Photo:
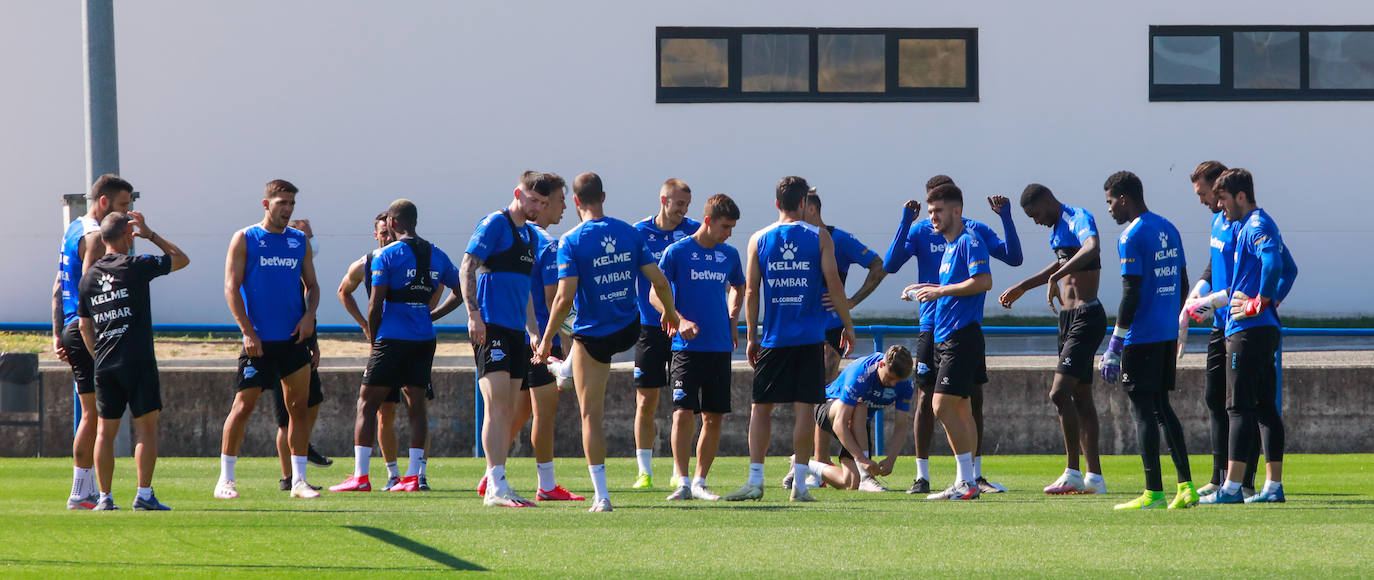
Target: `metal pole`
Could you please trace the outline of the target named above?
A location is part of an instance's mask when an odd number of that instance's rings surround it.
[[[885,454],[885,414],[881,408],[875,414],[873,422],[874,434],[874,441],[873,458]],[[874,331],[873,336],[875,351],[880,353],[884,351],[884,346],[883,333]]]
[[[87,177],[83,189],[94,183],[99,176],[106,173],[119,173],[118,137],[113,0],[84,0],[82,14],[84,61],[84,87],[86,162]],[[117,456],[129,454],[131,438],[129,434],[134,427],[126,410],[123,423],[127,427],[119,431],[115,443]],[[81,417],[79,398],[76,404],[76,421]]]

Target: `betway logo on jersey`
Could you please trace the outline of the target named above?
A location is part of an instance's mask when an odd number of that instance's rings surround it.
[[[722,272],[706,271],[690,270],[690,279],[694,281],[699,280],[707,280],[720,282],[724,282],[726,278],[726,273]],[[802,279],[804,283],[806,279]]]
[[[259,267],[275,267],[296,268],[300,260],[297,258],[292,258],[277,256],[260,256]]]
[[[1225,246],[1225,242],[1222,240],[1215,237],[1210,237],[1210,247],[1216,249],[1220,250],[1224,250]]]
[[[940,254],[944,252],[946,248],[946,243],[929,243],[929,249],[930,253],[935,254]]]

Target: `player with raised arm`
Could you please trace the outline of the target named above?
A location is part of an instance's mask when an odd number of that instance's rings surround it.
[[[931,189],[926,198],[931,225],[946,241],[939,269],[938,283],[920,283],[907,286],[902,295],[912,295],[921,303],[935,302],[933,336],[937,366],[934,384],[933,409],[944,428],[957,462],[956,482],[944,491],[929,495],[928,499],[947,500],[976,500],[982,493],[975,470],[974,455],[979,440],[970,397],[977,386],[987,383],[985,343],[981,327],[985,294],[992,286],[988,251],[982,240],[967,227],[962,217],[963,199],[961,190],[951,182]]]
[[[1145,203],[1142,182],[1130,171],[1120,171],[1110,176],[1103,186],[1109,213],[1117,223],[1127,225],[1118,242],[1123,291],[1115,327],[1101,362],[1101,375],[1109,383],[1121,382],[1131,402],[1145,475],[1146,488],[1142,495],[1131,501],[1116,505],[1114,509],[1121,510],[1162,508],[1166,506],[1159,457],[1161,424],[1177,471],[1178,491],[1168,509],[1182,509],[1197,504],[1199,497],[1193,483],[1182,426],[1169,401],[1169,392],[1175,387],[1177,338],[1176,321],[1186,296],[1182,286],[1187,282],[1186,261],[1178,231],[1168,220],[1150,211]]]
[[[891,452],[882,462],[875,462],[869,457],[873,447],[873,430],[883,428],[873,422],[878,409],[891,406],[899,413],[893,422],[892,441],[904,441],[911,424],[909,416],[914,389],[911,379],[914,369],[914,362],[908,348],[894,344],[883,353],[874,353],[851,362],[826,389],[827,402],[817,407],[815,418],[819,431],[839,441],[842,447],[839,466],[832,464],[829,459],[813,461],[809,468],[835,488],[875,492],[888,491],[872,474],[887,475],[891,473],[900,454]]]
[[[95,510],[118,510],[111,496],[114,461],[114,441],[126,407],[133,417],[136,434],[137,493],[133,502],[134,511],[166,511],[172,509],[159,501],[153,492],[152,481],[157,457],[158,419],[162,405],[152,331],[149,281],[185,267],[190,260],[178,247],[152,231],[140,212],[109,212],[101,222],[100,236],[106,253],[92,264],[79,283],[79,326],[83,341],[94,357],[94,387],[100,415],[94,455],[100,490]],[[147,239],[162,250],[163,256],[131,255],[134,235]]]
[[[372,338],[372,349],[359,392],[354,433],[355,470],[345,481],[330,488],[332,492],[370,491],[369,466],[377,414],[389,391],[404,389],[408,402],[410,444],[407,474],[388,490],[394,492],[419,491],[419,468],[423,465],[428,429],[426,392],[430,386],[436,339],[431,312],[436,296],[444,286],[455,288],[459,283],[459,272],[445,252],[417,235],[418,210],[412,201],[399,199],[391,203],[387,213],[387,226],[397,240],[379,251],[372,262],[367,335]]]
[[[1199,164],[1190,176],[1197,199],[1212,213],[1209,243],[1210,259],[1190,294],[1179,320],[1179,357],[1183,357],[1189,320],[1213,323],[1207,346],[1205,368],[1204,399],[1208,410],[1213,463],[1210,482],[1198,490],[1200,497],[1210,495],[1220,488],[1226,473],[1228,453],[1229,422],[1227,403],[1225,329],[1229,316],[1229,285],[1234,263],[1235,237],[1241,225],[1227,219],[1213,190],[1213,183],[1227,167],[1216,161],[1206,161]],[[1257,441],[1253,448],[1254,453],[1246,462],[1247,468],[1242,481],[1242,493],[1246,498],[1254,495],[1255,469],[1260,448]]]
[[[807,488],[808,460],[812,455],[815,406],[825,402],[824,361],[826,312],[821,295],[828,291],[832,297],[845,295],[839,278],[829,231],[802,220],[804,200],[810,187],[802,177],[788,176],[778,181],[775,196],[779,220],[751,236],[747,250],[745,298],[748,358],[755,371],[749,427],[750,465],[746,484],[723,498],[728,501],[757,500],[763,497],[764,463],[771,437],[771,414],[774,404],[792,404],[794,415],[792,468],[794,484],[790,497],[791,501],[816,502]],[[840,346],[847,354],[855,340],[846,300],[835,300],[833,306],[843,322]],[[762,336],[758,333],[762,305]]]
[[[649,302],[653,293],[647,277],[640,275],[637,280],[638,306],[640,313],[640,335],[636,344],[634,378],[636,389],[635,434],[636,458],[639,474],[631,487],[637,489],[652,488],[652,455],[656,438],[655,417],[661,392],[668,383],[668,370],[672,352],[672,341],[660,326],[660,313]],[[691,189],[682,179],[670,178],[661,187],[659,194],[660,207],[658,213],[634,224],[657,262],[668,246],[697,232],[702,224],[686,216],[691,202]]]
[[[644,273],[666,310],[662,317],[665,330],[677,328],[679,323],[670,288],[639,233],[629,223],[604,215],[605,193],[601,178],[593,172],[579,174],[574,181],[574,202],[582,222],[562,237],[557,248],[559,284],[548,322],[532,359],[536,363],[546,363],[559,330],[576,302],[578,315],[574,324],[569,359],[582,417],[583,445],[594,490],[592,512],[612,512],[606,480],[605,463],[605,437],[603,431],[605,390],[612,356],[633,347],[639,335],[639,313],[636,304],[635,273]]]
[[[534,268],[538,237],[529,221],[538,218],[551,192],[548,180],[542,172],[524,171],[514,189],[511,201],[506,209],[489,214],[479,223],[468,243],[462,265],[463,295],[468,308],[469,334],[473,342],[480,387],[485,404],[482,440],[487,462],[484,505],[506,507],[531,507],[535,504],[518,495],[510,486],[505,473],[506,458],[512,441],[510,436],[517,398],[525,395],[523,388],[531,358],[529,337],[536,334],[531,292],[531,273]]]
[[[132,185],[114,174],[106,174],[97,179],[92,186],[87,199],[89,207],[86,213],[69,224],[64,234],[59,256],[59,270],[54,283],[52,300],[53,352],[58,359],[67,362],[72,370],[77,398],[81,411],[73,441],[73,482],[67,505],[68,510],[96,508],[99,497],[94,470],[94,449],[97,425],[94,360],[83,341],[78,322],[78,287],[87,264],[85,256],[99,246],[99,257],[104,255],[104,246],[100,239],[101,220],[111,212],[127,212],[132,201]]]
[[[1229,462],[1226,480],[1218,491],[1204,498],[1204,503],[1280,503],[1285,501],[1282,479],[1285,427],[1276,402],[1277,382],[1275,360],[1280,334],[1277,307],[1286,297],[1296,279],[1298,268],[1285,247],[1275,221],[1256,203],[1252,174],[1244,168],[1226,170],[1215,180],[1214,191],[1227,219],[1239,224],[1235,247],[1235,262],[1230,288],[1229,318],[1226,326],[1227,382],[1231,390],[1229,413]],[[1239,490],[1247,459],[1258,455],[1252,450],[1257,430],[1262,441],[1266,464],[1266,482],[1258,493],[1245,499]]]
[[[928,459],[935,421],[933,406],[933,383],[936,369],[933,337],[935,302],[927,302],[919,305],[920,332],[915,351],[916,368],[917,404],[913,419],[916,448],[917,475],[907,493],[926,494],[930,492]],[[917,221],[921,203],[910,199],[904,206],[897,232],[884,257],[884,268],[889,274],[895,273],[912,257],[917,258],[917,283],[934,283],[939,281],[939,268],[946,246],[945,238],[934,229],[929,219]],[[1004,242],[991,227],[975,220],[963,217],[963,224],[977,235],[991,257],[1014,267],[1022,263],[1023,257],[1007,198],[1000,196],[987,197],[991,209],[1001,218],[1008,239]],[[978,384],[969,398],[981,445],[983,390]],[[974,451],[974,470],[980,487],[984,493],[996,493],[1004,490],[982,477],[980,452]],[[925,188],[927,194],[940,185],[954,183],[947,175],[936,175],[927,181]],[[904,293],[901,298],[909,301],[913,298]]]
[[[1101,265],[1099,236],[1092,214],[1085,209],[1061,204],[1047,186],[1032,183],[1024,189],[1020,202],[1022,209],[1034,223],[1051,228],[1049,244],[1057,259],[1039,272],[1003,292],[998,302],[1007,309],[1026,292],[1047,284],[1046,300],[1051,311],[1058,314],[1058,362],[1050,393],[1059,415],[1066,450],[1066,469],[1060,477],[1043,490],[1051,495],[1107,493],[1099,458],[1098,419],[1092,395],[1093,360],[1105,336],[1106,313],[1098,297]],[[1087,464],[1086,477],[1081,469],[1080,452]]]
[[[261,222],[236,232],[232,235],[225,265],[224,297],[243,336],[243,349],[240,354],[237,390],[233,406],[225,421],[222,438],[221,473],[214,492],[216,499],[237,499],[235,465],[245,426],[263,390],[281,387],[289,415],[288,443],[292,464],[292,497],[313,498],[320,496],[306,481],[309,439],[307,408],[312,355],[304,342],[313,334],[319,295],[310,247],[303,232],[288,226],[295,207],[298,189],[288,181],[277,179],[266,184],[262,204],[265,213]]]
[[[706,201],[702,226],[694,234],[671,245],[664,251],[658,266],[670,284],[680,319],[678,332],[672,338],[672,368],[673,406],[671,439],[677,487],[667,500],[720,499],[706,486],[706,478],[718,451],[723,417],[731,411],[731,357],[737,341],[736,325],[743,302],[745,281],[743,267],[737,250],[727,243],[740,216],[739,207],[725,194],[715,194]],[[702,424],[696,447],[698,465],[693,477],[688,477],[695,423],[694,415],[700,415]],[[651,297],[656,310],[662,308],[656,294]]]

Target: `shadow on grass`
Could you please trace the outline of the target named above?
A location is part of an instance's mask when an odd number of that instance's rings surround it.
[[[40,566],[57,566],[68,567],[77,566],[98,567],[104,569],[112,567],[161,568],[189,568],[263,570],[289,570],[358,572],[381,571],[402,571],[431,572],[442,569],[431,567],[399,567],[391,565],[374,567],[368,566],[324,566],[313,564],[255,564],[164,562],[117,562],[76,560],[78,561],[5,558],[0,558],[0,564],[7,565]],[[468,570],[485,571],[482,567],[462,568]]]
[[[417,555],[454,570],[465,571],[488,571],[488,569],[473,563],[463,560],[435,548],[404,537],[389,531],[374,527],[358,526],[343,526],[346,528],[405,550]]]

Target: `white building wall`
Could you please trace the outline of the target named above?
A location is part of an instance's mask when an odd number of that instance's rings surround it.
[[[396,196],[414,199],[422,210],[419,232],[457,255],[480,216],[504,204],[521,169],[600,173],[606,182],[609,213],[631,221],[655,211],[657,186],[669,176],[684,178],[697,193],[694,214],[709,193],[729,192],[745,212],[734,244],[774,219],[773,186],[781,175],[800,174],[822,189],[828,222],[850,230],[881,254],[891,237],[902,201],[923,196],[922,183],[933,173],[949,173],[971,198],[966,215],[998,224],[980,197],[996,193],[1015,198],[1029,181],[1048,184],[1065,202],[1092,209],[1105,241],[1103,299],[1111,311],[1119,298],[1113,241],[1120,229],[1103,210],[1101,184],[1114,170],[1131,169],[1144,179],[1149,207],[1174,221],[1185,235],[1194,278],[1204,265],[1208,214],[1193,197],[1187,175],[1198,161],[1214,158],[1255,171],[1258,200],[1278,221],[1303,273],[1284,310],[1295,313],[1336,315],[1371,312],[1365,289],[1374,281],[1367,208],[1374,102],[1149,103],[1147,96],[1149,24],[1366,24],[1374,22],[1374,3],[1352,0],[1313,3],[1157,0],[1149,3],[877,0],[858,4],[815,1],[575,2],[189,2],[149,1],[115,3],[122,174],[136,185],[151,226],[186,249],[193,265],[154,286],[159,322],[230,322],[222,297],[222,261],[230,233],[261,218],[260,189],[270,178],[287,178],[302,188],[297,216],[311,219],[324,248],[317,262],[323,289],[321,322],[348,322],[332,292],[348,263],[370,247],[370,218]],[[655,104],[654,32],[660,26],[978,27],[980,103],[759,104]],[[79,2],[9,2],[0,7],[0,128],[0,167],[12,241],[0,301],[0,321],[46,322],[59,231],[60,195],[84,190]],[[996,265],[994,295],[1048,262],[1047,231],[1017,213],[1028,264],[1018,270]],[[913,312],[894,298],[913,270],[891,277],[859,311],[868,314]],[[1016,314],[1049,313],[1034,292],[1017,304]],[[577,221],[570,210],[557,234]]]

